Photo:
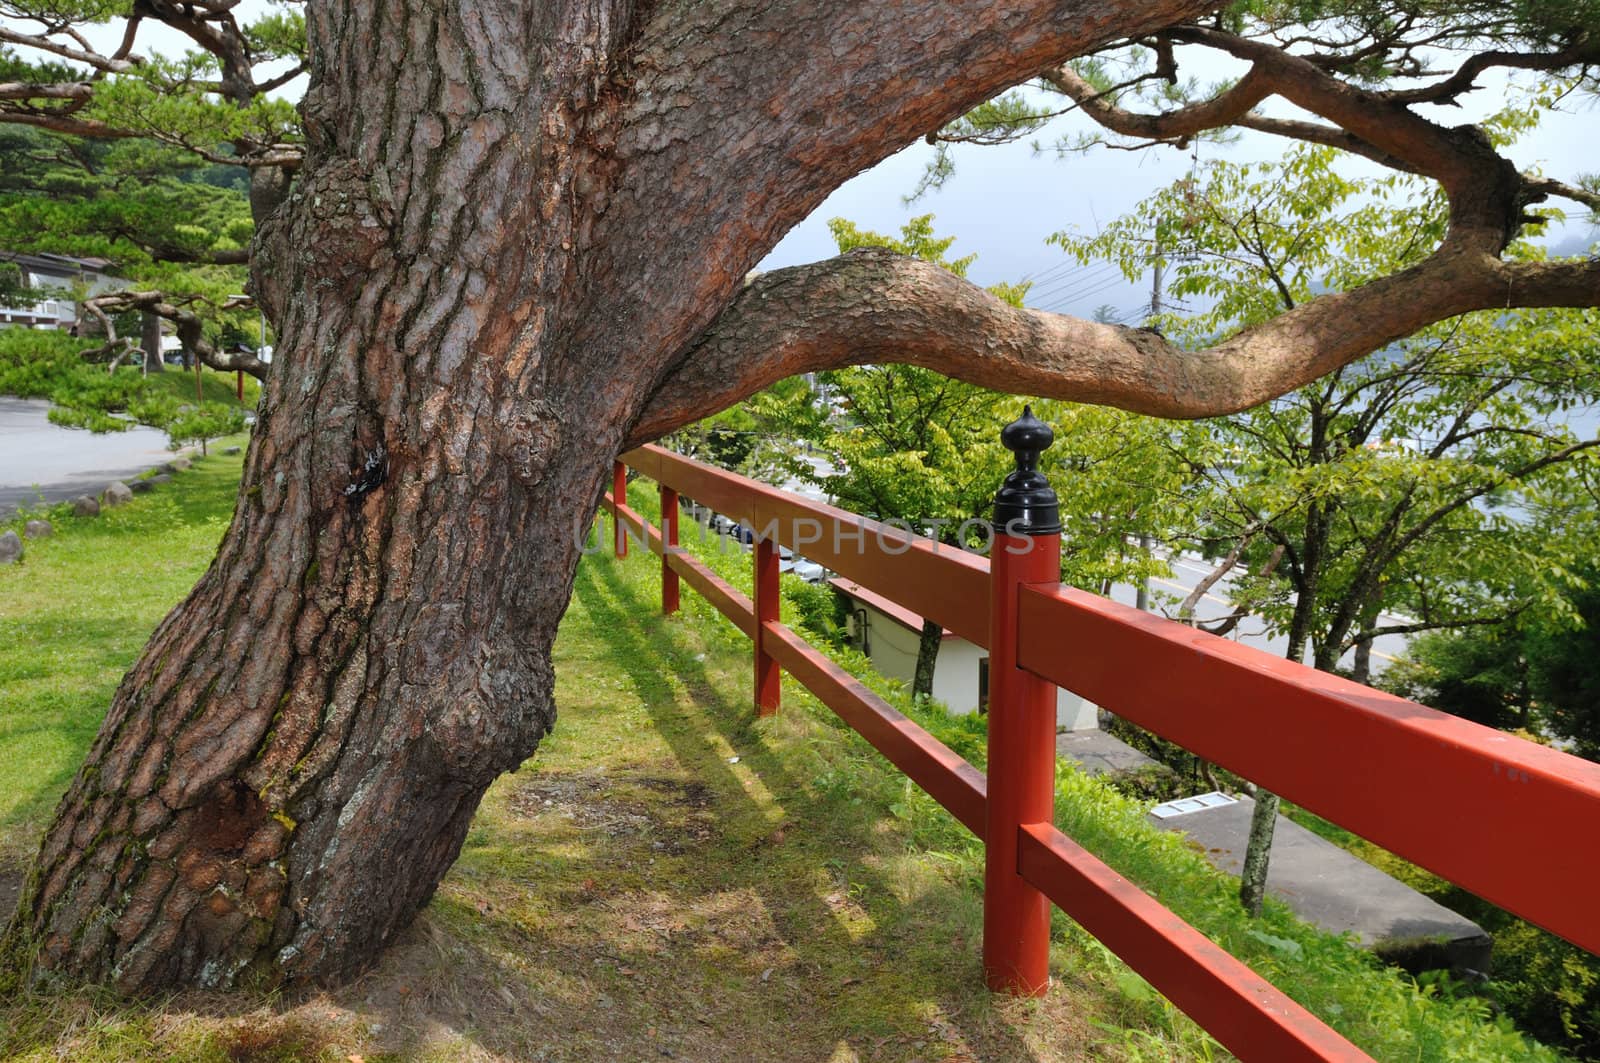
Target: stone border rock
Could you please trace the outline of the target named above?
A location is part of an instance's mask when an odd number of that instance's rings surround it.
[[[195,461],[193,447],[178,452],[168,461],[152,467],[129,481],[112,481],[97,495],[84,494],[70,500],[66,504],[71,506],[73,515],[82,518],[99,516],[103,510],[130,503],[135,494],[149,493],[157,486],[171,482],[175,475],[192,468]],[[30,520],[24,525],[27,538],[42,538],[53,533],[53,527],[48,520]],[[236,454],[242,452],[240,447],[230,447],[223,453]],[[18,550],[15,560],[21,556],[20,539]],[[5,534],[16,536],[14,532]],[[145,475],[152,472],[156,475]]]

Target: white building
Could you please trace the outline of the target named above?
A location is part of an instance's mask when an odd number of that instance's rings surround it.
[[[109,260],[52,254],[24,254],[0,252],[0,265],[13,265],[21,272],[23,285],[28,288],[65,289],[71,294],[56,298],[44,299],[26,308],[7,308],[0,305],[0,326],[13,325],[35,328],[70,330],[78,324],[79,310],[77,299],[101,294],[124,286],[127,282],[111,274],[112,264]]]
[[[867,655],[878,673],[910,683],[913,679],[920,641],[922,617],[852,581],[836,577],[828,582],[850,605],[849,632],[857,648]],[[956,713],[967,714],[987,704],[989,659],[987,651],[945,629],[935,667],[932,696]],[[1065,690],[1058,690],[1057,725],[1062,731],[1098,728],[1098,710],[1093,704]]]

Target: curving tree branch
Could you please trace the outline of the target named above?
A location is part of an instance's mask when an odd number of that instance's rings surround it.
[[[1431,84],[1407,89],[1391,90],[1379,93],[1385,98],[1395,102],[1410,104],[1415,103],[1452,104],[1462,95],[1477,88],[1476,78],[1489,69],[1500,68],[1550,72],[1581,65],[1600,64],[1600,36],[1586,30],[1565,47],[1553,52],[1532,53],[1503,50],[1490,50],[1471,55],[1449,76]]]
[[[751,281],[666,378],[628,434],[628,446],[640,445],[727,406],[788,375],[852,365],[896,362],[922,365],[995,390],[1104,404],[1163,417],[1194,418],[1237,412],[1284,394],[1428,324],[1470,311],[1507,306],[1600,306],[1600,261],[1505,262],[1492,255],[1447,244],[1417,266],[1349,291],[1322,296],[1202,351],[1186,351],[1151,330],[1124,328],[1012,306],[937,266],[878,249],[860,249],[824,262],[775,271]]]
[[[93,85],[87,81],[52,83],[0,82],[0,99],[8,101],[34,99],[69,100],[86,100],[92,97]]]
[[[32,49],[83,64],[103,73],[120,73],[134,70],[143,60],[130,57],[120,49],[117,55],[105,56],[85,46],[75,47],[63,44],[47,35],[24,34],[0,24],[0,42]]]
[[[120,289],[84,301],[84,308],[106,324],[112,343],[117,342],[108,315],[133,310],[152,313],[172,322],[183,345],[207,366],[220,371],[241,371],[264,381],[270,366],[250,353],[220,351],[204,334],[204,320],[186,305],[173,301],[164,292],[153,290],[137,291]],[[218,309],[222,310],[247,308],[255,305],[250,299],[231,299]]]
[[[119,121],[76,117],[76,112],[91,104],[105,78],[149,69],[144,57],[132,54],[139,28],[144,20],[161,22],[186,36],[215,60],[220,76],[212,81],[151,76],[155,88],[170,95],[184,92],[219,96],[232,107],[245,108],[261,97],[282,87],[306,71],[303,60],[282,73],[257,83],[248,36],[235,19],[231,2],[170,2],[166,0],[135,0],[127,16],[119,47],[110,55],[98,51],[69,18],[48,22],[42,33],[25,33],[0,24],[0,42],[86,66],[82,80],[28,82],[18,81],[0,84],[0,123],[27,125],[69,135],[98,139],[146,137],[190,151],[212,163],[297,171],[304,158],[299,145],[278,143],[269,135],[236,135],[229,141],[233,154],[216,150],[216,145],[147,124],[142,117]]]
[[[630,434],[631,443],[646,441],[794,373],[854,364],[909,361],[995,389],[1099,403],[1166,417],[1203,417],[1238,411],[1288,392],[1429,324],[1474,310],[1507,307],[1600,305],[1600,261],[1504,262],[1500,256],[1526,221],[1526,207],[1553,194],[1589,203],[1591,193],[1541,176],[1520,174],[1476,127],[1443,127],[1411,111],[1405,100],[1341,80],[1328,63],[1290,53],[1281,46],[1203,26],[1185,24],[1162,31],[1163,39],[1218,49],[1252,64],[1242,80],[1212,98],[1157,115],[1124,110],[1068,66],[1053,66],[1041,76],[1105,129],[1149,142],[1179,143],[1209,129],[1238,125],[1339,147],[1439,182],[1449,201],[1449,224],[1440,246],[1421,264],[1350,291],[1316,298],[1202,352],[1183,351],[1157,334],[1012,308],[937,268],[884,254],[863,252],[762,277],[746,289],[671,369]],[[1253,109],[1272,95],[1287,100],[1330,124],[1269,118]]]
[[[1199,133],[1236,123],[1274,92],[1272,83],[1254,66],[1238,83],[1213,98],[1164,113],[1144,114],[1123,109],[1068,65],[1046,70],[1040,77],[1043,81],[1073,101],[1083,113],[1105,128],[1119,134],[1159,142],[1182,142]]]

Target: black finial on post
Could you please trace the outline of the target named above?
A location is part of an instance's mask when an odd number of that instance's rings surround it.
[[[1040,455],[1053,444],[1054,434],[1050,426],[1032,415],[1030,406],[1025,405],[1022,415],[1001,431],[1001,442],[1015,454],[1016,468],[1007,475],[995,497],[994,524],[997,533],[1026,536],[1057,535],[1062,529],[1057,495],[1037,468]]]

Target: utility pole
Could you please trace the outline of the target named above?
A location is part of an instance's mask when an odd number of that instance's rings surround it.
[[[1147,327],[1158,317],[1162,309],[1163,264],[1160,254],[1159,236],[1153,242],[1152,287],[1148,314],[1146,320]],[[1136,606],[1141,612],[1149,609],[1149,577],[1146,575],[1141,578],[1136,591]],[[1141,533],[1138,538],[1140,549],[1146,558],[1150,556],[1152,545],[1151,537],[1146,533]]]

